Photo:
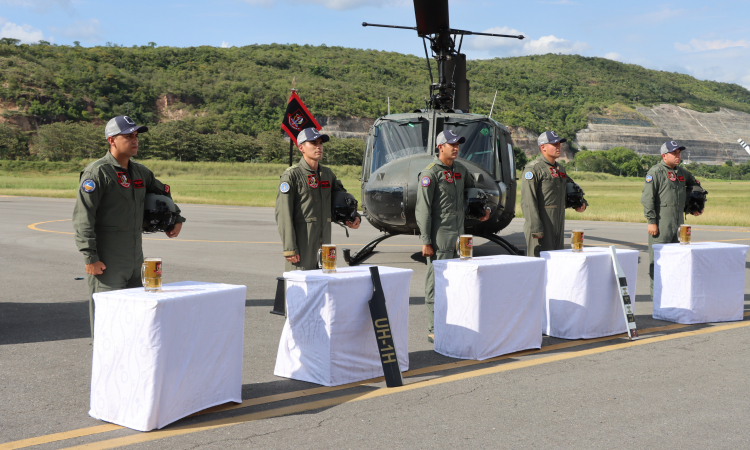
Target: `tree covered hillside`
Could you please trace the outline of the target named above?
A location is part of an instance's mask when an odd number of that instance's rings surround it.
[[[277,133],[293,77],[302,98],[316,116],[350,116],[374,118],[386,114],[388,96],[394,113],[422,108],[428,91],[429,76],[424,58],[396,53],[336,47],[274,44],[227,48],[203,47],[180,48],[151,46],[125,47],[114,45],[88,48],[43,44],[27,45],[8,38],[0,40],[0,104],[5,118],[25,115],[35,126],[68,121],[100,125],[113,116],[127,113],[139,122],[151,125],[180,119],[180,128],[202,135],[228,133],[257,137],[263,132]],[[713,111],[723,107],[750,113],[750,91],[737,85],[698,80],[686,75],[650,70],[601,58],[549,54],[540,56],[468,61],[468,77],[471,81],[471,112],[488,113],[496,89],[498,93],[493,117],[508,125],[525,127],[534,131],[554,129],[570,139],[587,124],[587,115],[604,112],[610,105],[642,106],[670,103],[701,111]],[[235,139],[232,134],[224,134],[223,139]]]

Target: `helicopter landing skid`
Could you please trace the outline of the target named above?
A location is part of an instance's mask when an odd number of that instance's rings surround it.
[[[486,235],[477,236],[491,241],[499,245],[512,255],[520,255],[522,256],[526,254],[520,250],[515,246],[503,238],[494,234],[490,234]]]
[[[358,251],[350,255],[350,248],[342,248],[344,259],[350,266],[357,265],[372,253],[377,245],[385,239],[398,235],[385,232],[385,233],[370,241]]]

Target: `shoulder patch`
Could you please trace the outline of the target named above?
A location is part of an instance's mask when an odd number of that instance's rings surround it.
[[[645,182],[647,183],[651,183],[653,180],[653,179],[652,175],[648,174],[645,178]]]
[[[87,179],[83,181],[81,185],[81,189],[86,193],[92,193],[96,190],[97,186],[94,180],[92,179]]]
[[[279,187],[280,192],[283,193],[288,193],[290,189],[290,186],[288,182],[282,182]]]
[[[426,187],[430,186],[431,182],[431,180],[429,176],[425,176],[421,178],[420,182],[421,186]]]
[[[434,164],[436,163],[431,163],[423,170],[429,170],[436,165]]]
[[[527,180],[529,180],[533,179],[533,172],[529,171],[528,171],[524,174],[524,178]]]

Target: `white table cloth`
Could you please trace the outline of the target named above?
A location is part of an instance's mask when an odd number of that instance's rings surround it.
[[[434,261],[435,275],[435,351],[449,357],[480,360],[531,348],[541,348],[542,338],[541,328],[544,298],[545,272],[545,263],[543,259],[506,255],[480,257],[463,261],[456,259]]]
[[[90,410],[91,417],[141,431],[161,428],[179,419],[206,408],[229,402],[241,403],[244,329],[246,286],[186,281],[164,285],[162,292],[148,293],[139,288],[99,293],[93,295],[96,304]]]
[[[588,339],[628,332],[619,295],[619,285],[616,279],[609,247],[585,247],[581,253],[575,253],[570,250],[548,251],[541,252],[540,256],[546,261],[547,272],[545,310],[543,328],[548,336],[569,339]],[[618,260],[625,274],[632,304],[635,300],[638,260],[639,252],[635,250],[617,249]]]
[[[653,318],[687,324],[743,320],[746,256],[749,247],[745,245],[709,242],[700,242],[687,245],[673,244],[654,244],[654,283]]]
[[[279,343],[274,375],[330,386],[335,386],[382,376],[383,371],[368,302],[372,297],[373,288],[369,266],[342,267],[332,274],[325,274],[320,270],[285,272],[286,285],[287,317]],[[408,348],[408,314],[409,292],[412,270],[378,266],[392,333],[401,372],[408,370],[409,361]]]

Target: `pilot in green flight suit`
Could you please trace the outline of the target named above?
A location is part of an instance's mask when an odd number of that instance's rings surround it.
[[[104,132],[110,146],[109,152],[102,158],[88,165],[81,174],[77,198],[73,213],[73,223],[76,243],[84,258],[90,295],[89,303],[92,338],[94,330],[94,310],[93,293],[143,286],[139,272],[144,259],[142,249],[142,226],[144,214],[144,202],[146,193],[154,193],[171,197],[170,188],[157,180],[149,169],[130,159],[138,153],[138,134],[148,131],[148,127],[136,125],[128,116],[119,116],[109,120]],[[174,229],[165,233],[171,238],[178,235],[185,219],[179,215]]]
[[[556,161],[561,155],[561,144],[567,140],[562,139],[553,131],[548,131],[541,134],[538,139],[541,155],[526,166],[523,174],[521,198],[521,207],[525,221],[524,226],[524,231],[527,247],[527,256],[534,257],[539,257],[541,251],[561,250],[564,246],[564,236],[566,193],[566,185],[573,181]],[[575,211],[582,212],[587,208],[585,204]]]
[[[464,166],[455,161],[459,152],[459,145],[465,142],[465,137],[459,137],[449,129],[438,134],[437,139],[438,156],[419,174],[420,185],[418,189],[415,213],[423,246],[422,254],[427,258],[427,272],[425,286],[425,302],[428,312],[428,342],[434,342],[434,298],[435,286],[433,261],[456,258],[455,249],[457,238],[464,230],[464,190],[475,186],[474,178]],[[490,211],[488,209],[485,217],[479,220],[484,221],[488,219]]]
[[[345,191],[341,183],[330,169],[319,164],[323,154],[323,143],[329,141],[329,136],[318,132],[314,127],[301,130],[297,138],[298,149],[303,153],[299,163],[287,168],[281,176],[276,199],[275,215],[283,247],[283,254],[286,260],[285,271],[318,269],[317,254],[322,245],[331,243],[332,191]],[[361,223],[358,216],[353,222],[345,222],[349,228],[357,229]]]
[[[653,244],[678,242],[679,228],[684,222],[683,212],[687,198],[686,187],[694,186],[700,184],[689,171],[679,166],[681,159],[681,151],[686,147],[678,145],[675,141],[668,141],[661,146],[661,153],[662,161],[651,168],[647,173],[641,199],[648,225],[649,271],[651,291],[653,297],[654,259]],[[703,211],[692,214],[698,217]]]

